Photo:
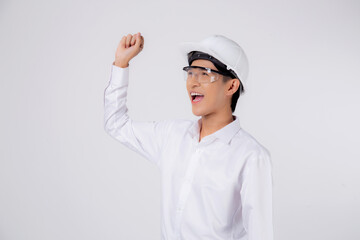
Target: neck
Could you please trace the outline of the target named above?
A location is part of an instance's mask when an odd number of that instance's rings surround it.
[[[234,121],[234,118],[231,111],[224,112],[222,112],[214,113],[216,112],[207,115],[203,115],[201,119],[201,122],[200,137],[199,141],[206,136],[210,135],[211,134],[224,127],[233,121]]]

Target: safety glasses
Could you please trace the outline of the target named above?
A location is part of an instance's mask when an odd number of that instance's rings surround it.
[[[222,73],[218,71],[209,68],[198,66],[185,66],[184,68],[183,66],[184,74],[184,81],[190,81],[195,80],[200,83],[211,83],[221,78]]]

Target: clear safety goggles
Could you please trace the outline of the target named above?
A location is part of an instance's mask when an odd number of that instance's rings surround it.
[[[183,68],[184,72],[184,81],[190,81],[195,80],[200,83],[211,83],[221,78],[222,73],[219,73],[221,72],[209,68],[198,66],[186,66]]]

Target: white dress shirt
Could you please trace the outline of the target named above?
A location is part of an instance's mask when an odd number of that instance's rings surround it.
[[[224,127],[211,134],[204,137],[199,141],[201,123],[201,117],[197,120],[190,120],[180,119],[153,121],[135,121],[129,117],[126,103],[129,80],[129,66],[123,69],[112,64],[110,81],[104,92],[104,130],[115,139],[153,163],[160,169],[161,177],[161,240],[273,240],[272,203],[272,166],[270,152],[240,126],[239,118],[233,114],[235,120]]]

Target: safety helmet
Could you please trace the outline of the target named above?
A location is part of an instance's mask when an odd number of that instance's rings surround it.
[[[222,63],[226,65],[227,70],[235,74],[242,84],[245,91],[247,89],[246,82],[248,76],[249,66],[247,57],[243,49],[234,41],[222,35],[216,34],[206,38],[199,42],[184,42],[180,43],[180,49],[187,61],[189,56],[188,54],[194,51],[197,51],[205,53],[220,61]]]

